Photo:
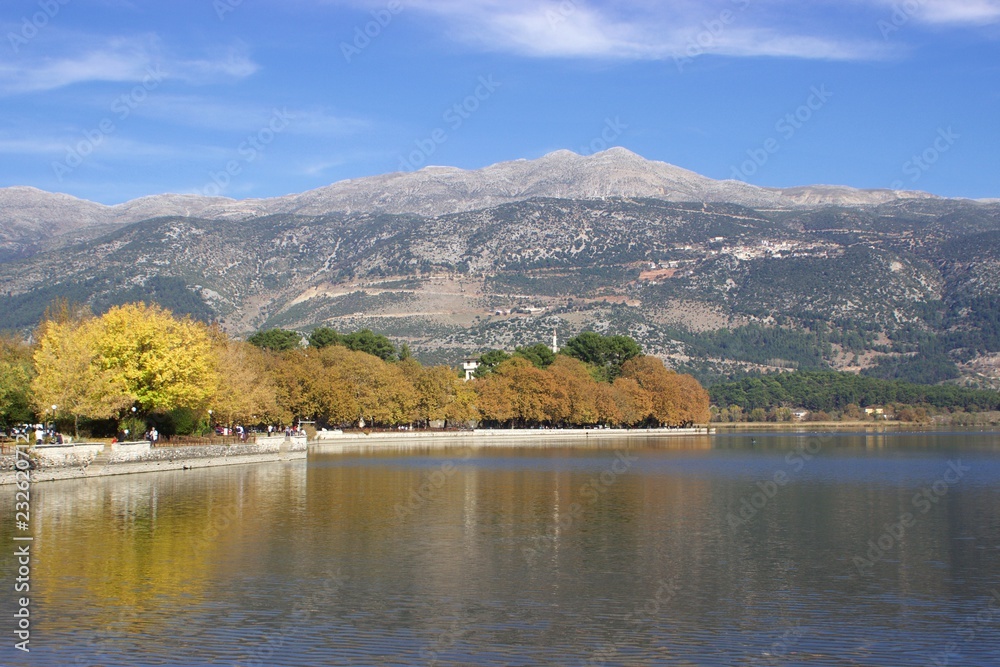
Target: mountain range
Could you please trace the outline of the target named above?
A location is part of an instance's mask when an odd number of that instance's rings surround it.
[[[587,157],[561,150],[533,161],[519,160],[472,171],[443,167],[344,181],[304,193],[268,199],[237,200],[189,195],[158,195],[109,206],[24,187],[0,189],[0,304],[8,328],[30,329],[53,298],[66,297],[102,309],[126,300],[153,299],[177,311],[219,322],[235,335],[274,325],[307,330],[322,323],[345,331],[367,326],[405,342],[429,361],[451,361],[489,347],[509,347],[569,336],[584,328],[627,333],[674,365],[709,379],[762,370],[830,367],[928,382],[953,381],[992,386],[999,372],[1000,202],[940,198],[926,193],[824,186],[770,189],[735,181],[716,181],[618,148]]]
[[[775,189],[763,188],[736,181],[716,181],[672,165],[647,160],[623,148],[614,148],[591,156],[581,156],[566,150],[557,151],[534,161],[518,160],[471,171],[447,167],[428,167],[415,172],[405,172],[343,181],[308,192],[267,199],[236,200],[223,197],[175,194],[153,195],[110,206],[29,187],[0,188],[0,258],[9,259],[39,252],[54,237],[67,236],[71,241],[92,237],[119,226],[157,217],[174,216],[221,220],[238,220],[281,214],[316,216],[337,213],[382,213],[433,216],[475,210],[538,197],[569,199],[591,199],[613,197],[657,198],[665,201],[727,203],[756,207],[789,207],[827,205],[871,206],[901,199],[932,197],[926,193],[822,186]]]

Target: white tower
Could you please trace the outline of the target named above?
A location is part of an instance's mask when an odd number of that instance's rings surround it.
[[[558,353],[559,350],[557,342],[557,329],[553,330],[552,344],[551,348],[553,353]]]

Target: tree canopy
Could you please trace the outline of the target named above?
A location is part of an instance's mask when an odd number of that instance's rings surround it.
[[[560,352],[592,365],[596,368],[602,370],[606,379],[612,380],[621,374],[622,367],[625,362],[642,354],[642,348],[638,343],[629,337],[620,335],[606,336],[593,332],[583,332],[567,341]]]
[[[544,369],[551,365],[556,359],[556,355],[549,346],[543,343],[537,343],[532,345],[523,347],[518,347],[515,349],[514,356],[519,356],[524,358],[531,362],[537,368]]]
[[[351,350],[368,353],[385,361],[390,361],[397,358],[397,352],[393,343],[384,335],[376,334],[367,328],[359,331],[341,336],[341,344]]]
[[[8,428],[14,424],[31,420],[33,412],[31,402],[31,385],[35,372],[30,348],[27,344],[11,336],[0,337],[0,428]]]
[[[1000,409],[1000,392],[962,388],[955,385],[921,385],[900,381],[878,379],[831,371],[800,371],[743,378],[738,381],[722,383],[711,387],[712,401],[721,408],[737,406],[746,412],[758,408],[765,410],[784,407],[800,407],[813,411],[845,410],[849,405],[865,406],[883,406],[888,404],[927,405],[939,408],[961,408],[967,411]]]
[[[277,328],[255,332],[246,341],[259,348],[274,351],[281,351],[294,349],[300,346],[301,342],[301,336],[296,332]]]
[[[694,379],[668,370],[659,359],[635,354],[635,343],[623,337],[583,336],[569,347],[597,363],[566,354],[555,354],[542,343],[517,348],[512,354],[495,349],[482,355],[482,376],[467,382],[456,369],[446,366],[424,366],[408,354],[400,354],[389,339],[366,329],[343,336],[327,326],[313,330],[304,349],[296,332],[277,329],[259,332],[244,342],[188,317],[177,317],[159,306],[137,303],[114,307],[99,318],[67,306],[52,310],[36,331],[34,348],[14,340],[0,339],[0,416],[8,422],[17,414],[50,412],[55,404],[58,419],[115,420],[136,432],[152,422],[176,433],[208,428],[209,423],[248,425],[312,420],[330,426],[458,425],[479,422],[494,426],[678,426],[707,420],[708,395]]]

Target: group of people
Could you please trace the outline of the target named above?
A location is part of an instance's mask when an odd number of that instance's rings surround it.
[[[69,438],[65,438],[60,432],[56,431],[54,427],[49,427],[42,424],[23,424],[20,426],[11,428],[7,435],[12,439],[16,439],[20,436],[30,441],[33,435],[35,444],[62,444],[69,441]]]
[[[160,435],[155,426],[145,431],[142,439],[150,442],[151,446],[155,446],[159,439]],[[128,442],[134,437],[128,428],[124,428],[112,439],[112,443]]]

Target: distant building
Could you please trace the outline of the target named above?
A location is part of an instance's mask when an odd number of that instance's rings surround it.
[[[478,360],[474,358],[468,358],[463,361],[463,369],[465,372],[465,381],[469,381],[473,378],[475,373],[479,366]]]

